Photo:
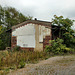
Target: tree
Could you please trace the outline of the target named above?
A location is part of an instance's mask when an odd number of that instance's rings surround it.
[[[7,30],[10,29],[11,29],[11,27],[25,21],[29,19],[32,19],[32,17],[23,15],[22,13],[18,11],[14,8],[10,7],[4,7],[4,8],[0,6],[0,26],[2,26],[2,31],[1,29],[2,33],[0,35],[1,40],[0,38],[0,40],[3,42],[0,44],[1,48],[0,49],[4,49],[9,46],[11,46],[11,41],[10,43],[11,39],[11,34],[10,33],[6,33]]]
[[[0,50],[1,48],[2,42],[1,35],[0,38]],[[2,32],[2,26],[0,26],[0,36]]]
[[[70,45],[73,41],[74,40],[74,36],[73,33],[75,33],[74,30],[71,29],[71,25],[72,26],[74,21],[69,19],[70,18],[63,18],[63,16],[59,16],[59,17],[55,15],[54,14],[54,19],[52,19],[52,23],[53,25],[57,25],[59,29],[59,38],[60,38],[64,39],[64,43],[68,46],[70,46]],[[62,38],[63,35],[64,38]],[[61,32],[62,29],[62,34]]]
[[[0,6],[0,27],[3,23],[3,20],[4,12],[3,8]]]
[[[23,22],[29,19],[33,19],[31,18],[33,17],[25,16],[21,13],[19,12],[14,8],[10,7],[6,7],[5,9],[4,7],[5,13],[5,24],[9,30],[12,26],[13,26]]]

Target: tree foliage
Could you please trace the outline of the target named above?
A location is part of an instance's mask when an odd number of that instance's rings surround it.
[[[2,26],[2,31],[1,29],[2,34],[1,32],[0,37],[2,41],[0,42],[1,44],[1,48],[0,49],[4,49],[9,46],[10,46],[11,42],[10,43],[11,39],[11,34],[10,33],[6,33],[7,30],[10,29],[11,29],[11,27],[25,21],[29,19],[33,19],[32,18],[31,16],[26,16],[22,14],[22,13],[18,11],[14,8],[10,7],[4,7],[0,6],[0,26]]]
[[[7,8],[4,8],[5,13],[4,17],[5,15],[5,24],[8,28],[9,30],[10,27],[23,22],[29,19],[32,19],[32,17],[28,16],[28,17],[23,15],[23,14],[19,12],[14,8],[10,7],[5,7]]]
[[[66,30],[72,29],[71,28],[71,27],[73,24],[73,20],[71,20],[68,18],[64,18],[63,16],[59,16],[59,17],[55,15],[54,14],[54,19],[52,19],[52,22],[54,25],[61,26],[61,29]]]
[[[52,19],[52,23],[53,25],[57,25],[59,29],[59,38],[62,38],[64,40],[64,42],[68,47],[71,46],[72,43],[75,45],[75,42],[74,41],[75,38],[74,37],[73,33],[75,33],[73,29],[71,29],[71,26],[73,26],[73,22],[75,21],[68,18],[65,18],[63,16],[59,16],[59,17],[55,15],[54,15],[54,19]],[[61,33],[62,30],[62,33]],[[62,34],[62,33],[64,33]],[[62,37],[63,36],[63,37]]]
[[[1,49],[2,42],[1,35],[0,38],[0,47]],[[2,33],[2,26],[0,26],[0,36]]]
[[[51,45],[46,46],[45,51],[51,53],[51,52],[55,54],[62,54],[75,52],[75,50],[70,48],[66,47],[65,43],[64,45],[63,42],[65,40],[58,38],[55,40],[50,40],[49,42]]]

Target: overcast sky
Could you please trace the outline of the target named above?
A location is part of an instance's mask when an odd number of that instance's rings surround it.
[[[58,16],[63,15],[61,16],[67,17],[71,19],[75,19],[75,0],[0,0],[0,5],[3,6],[9,6],[14,7],[25,15],[29,15],[34,17],[32,18],[37,18],[38,20],[51,21],[51,20],[53,17],[53,15],[57,15]]]

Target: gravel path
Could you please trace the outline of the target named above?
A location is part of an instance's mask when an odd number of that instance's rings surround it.
[[[46,60],[40,61],[39,63],[35,64],[28,64],[24,67],[26,68],[20,69],[16,70],[18,71],[11,72],[7,75],[75,75],[75,54],[74,56],[70,55],[72,56],[60,56],[52,57]]]

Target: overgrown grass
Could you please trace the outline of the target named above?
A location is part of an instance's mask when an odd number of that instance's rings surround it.
[[[9,70],[15,70],[19,68],[22,68],[26,65],[24,64],[32,63],[36,63],[41,60],[46,59],[50,57],[50,54],[46,53],[42,51],[43,52],[38,52],[24,51],[9,51],[5,50],[7,51],[0,51],[0,73],[1,75],[5,73],[5,74],[9,72]]]
[[[45,60],[52,56],[55,56],[53,53],[49,52],[50,53],[46,52],[48,53],[41,51],[42,52],[37,52],[33,51],[35,52],[29,51],[21,51],[23,50],[17,51],[9,51],[5,50],[7,51],[0,51],[0,75],[5,75],[11,70],[17,70],[17,69],[25,67],[26,64],[33,63],[33,64],[38,62],[38,61],[42,60],[46,59]]]

